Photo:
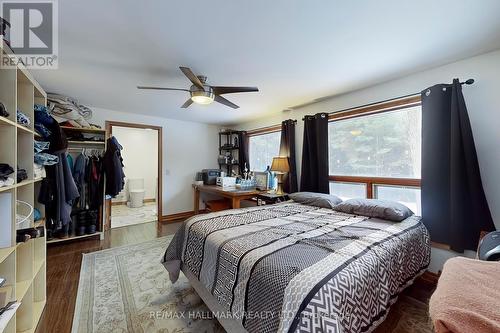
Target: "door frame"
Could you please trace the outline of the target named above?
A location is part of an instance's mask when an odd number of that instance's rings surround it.
[[[158,171],[157,180],[157,219],[156,223],[157,227],[157,230],[159,230],[162,216],[162,196],[163,192],[162,183],[163,185],[162,178],[163,171],[162,168],[162,152],[163,154],[162,144],[163,140],[162,135],[162,127],[160,126],[151,125],[134,123],[130,123],[118,121],[111,121],[105,120],[106,139],[112,137],[112,131],[113,127],[120,127],[144,129],[150,129],[158,131],[158,162],[157,173]],[[107,198],[105,205],[104,230],[111,230],[111,206],[112,200]]]

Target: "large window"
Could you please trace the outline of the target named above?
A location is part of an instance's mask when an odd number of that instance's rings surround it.
[[[254,135],[250,134],[249,143],[249,153],[250,167],[252,171],[266,171],[267,166],[271,166],[273,157],[279,156],[280,142],[281,135],[281,131],[274,129],[275,130],[270,132],[264,133],[259,133]]]
[[[355,197],[378,198],[398,201],[405,204],[416,213],[420,215],[421,133],[421,109],[420,102],[416,97],[406,100],[391,102],[343,113],[331,115],[329,126],[329,156],[330,192],[345,199]]]

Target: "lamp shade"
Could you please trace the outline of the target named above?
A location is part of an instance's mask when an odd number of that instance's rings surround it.
[[[281,172],[285,173],[289,172],[290,168],[289,167],[288,158],[286,157],[274,157],[272,162],[271,171]]]

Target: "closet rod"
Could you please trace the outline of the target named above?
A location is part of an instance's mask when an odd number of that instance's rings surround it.
[[[368,107],[373,105],[380,104],[392,101],[415,96],[421,95],[421,92],[417,92],[415,93],[414,93],[397,97],[388,99],[381,101],[370,103],[354,107],[344,109],[330,112],[327,113],[330,114],[349,111],[361,108]],[[462,85],[471,85],[476,81],[473,79],[468,79],[465,81],[459,83]],[[452,86],[452,84],[448,84],[445,86]],[[301,119],[304,120],[304,118]]]

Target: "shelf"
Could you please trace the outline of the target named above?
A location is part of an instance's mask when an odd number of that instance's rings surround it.
[[[27,133],[32,134],[34,135],[35,133],[33,130],[20,124],[16,124],[16,127],[22,131]]]
[[[18,127],[17,126],[18,124],[16,122],[12,121],[7,118],[0,116],[0,126],[5,125],[9,125]]]
[[[239,150],[239,147],[220,147],[219,149],[222,151],[226,151]]]
[[[45,262],[45,260],[37,260],[36,262],[35,260],[34,267],[34,272],[33,277],[35,277],[43,266]]]
[[[103,129],[83,128],[72,127],[66,126],[60,126],[63,130],[79,132],[86,133],[104,134],[107,132]]]
[[[39,83],[35,80],[34,79],[30,72],[29,72],[21,61],[15,63],[17,63],[17,69],[21,71],[24,76],[33,84],[35,90],[44,97],[46,98],[47,96],[46,92],[43,90]],[[18,58],[18,57],[6,43],[2,40],[0,43],[0,50],[3,50],[4,53],[8,55],[13,57]]]
[[[45,306],[46,305],[46,301],[44,300],[45,301],[34,302],[33,305],[33,311],[34,327],[29,331],[35,332],[37,325],[42,314]]]
[[[78,144],[82,145],[87,144],[101,145],[105,145],[105,142],[103,141],[68,141],[69,144]]]
[[[41,226],[44,226],[45,222],[45,218],[43,218],[37,221],[34,221],[34,228],[37,228]]]
[[[36,329],[39,321],[43,312],[44,308],[46,304],[46,301],[41,301],[37,302],[33,302],[33,327],[27,330],[23,331],[19,331],[17,332],[24,333],[32,333],[36,332]]]
[[[32,283],[32,280],[26,280],[24,281],[16,282],[16,298],[18,301],[22,301]]]
[[[219,132],[219,135],[235,135],[240,133],[242,131],[229,130],[227,131],[223,131]]]
[[[73,236],[66,238],[60,238],[62,239],[57,238],[50,240],[49,240],[45,243],[49,244],[54,243],[59,243],[69,241],[86,238],[94,237],[98,236],[101,237],[103,233],[104,232],[98,232],[91,234],[87,234],[80,236]]]
[[[26,179],[22,181],[16,184],[15,184],[17,188],[32,184],[34,183],[34,180],[32,179]]]
[[[35,183],[40,181],[44,179],[45,178],[38,178],[36,179],[31,179],[33,180],[27,179],[22,181],[22,182],[12,185],[8,186],[0,187],[0,192],[7,191],[13,189],[18,188]]]
[[[16,60],[17,66],[0,70],[0,99],[9,113],[9,117],[0,117],[0,141],[3,145],[0,149],[0,162],[8,164],[15,168],[17,166],[26,170],[28,178],[21,182],[8,186],[0,187],[0,200],[2,204],[0,217],[0,231],[3,246],[10,246],[16,238],[16,213],[21,213],[16,204],[16,199],[24,201],[33,206],[37,205],[43,215],[44,210],[42,205],[37,203],[35,183],[39,182],[42,178],[34,179],[33,164],[33,144],[34,138],[39,136],[34,129],[34,104],[47,105],[47,95],[24,65]],[[11,299],[17,299],[20,303],[17,309],[5,316],[0,316],[0,332],[11,333],[18,331],[34,332],[42,315],[46,299],[46,238],[43,237],[0,249],[0,275],[6,278],[9,284],[14,290]],[[27,126],[17,123],[16,110],[23,112],[33,122]],[[0,53],[19,59],[5,43],[0,39]],[[30,226],[37,225],[43,225],[43,221],[34,224],[30,218]]]
[[[0,317],[0,332],[4,332],[4,329],[9,326],[10,321],[13,319],[20,304],[19,302],[15,304],[10,308],[11,309],[5,311]]]
[[[0,249],[0,263],[4,261],[10,254],[15,251],[16,247],[17,246],[11,246],[13,247],[1,248]]]
[[[15,184],[13,185],[0,187],[0,192],[7,191],[13,189],[17,187],[17,184]]]

